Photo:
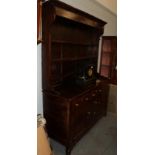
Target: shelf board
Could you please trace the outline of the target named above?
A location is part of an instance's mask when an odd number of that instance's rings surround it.
[[[74,61],[79,60],[92,59],[97,59],[97,57],[95,56],[91,56],[89,57],[85,57],[71,58],[67,58],[59,59],[59,58],[51,60],[54,62],[65,61]]]
[[[52,43],[65,44],[77,45],[88,46],[98,46],[98,44],[88,43],[82,43],[70,41],[54,40],[52,40]]]
[[[61,78],[65,78],[69,76],[74,74],[74,72],[70,72],[72,73],[67,73],[61,76],[63,77]]]

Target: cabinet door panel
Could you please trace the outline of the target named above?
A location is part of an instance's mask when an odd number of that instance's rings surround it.
[[[117,37],[115,36],[104,36],[102,39],[102,46],[101,53],[100,74],[105,77],[108,78],[111,83],[116,84],[117,84],[117,72],[116,68],[117,64]]]
[[[53,43],[51,47],[51,52],[52,60],[56,59],[60,59],[61,57],[61,50],[62,46],[61,48],[62,45],[58,44],[54,43],[56,44]]]
[[[78,100],[77,97],[71,104],[71,126],[73,135],[75,135],[79,133],[79,132],[83,132],[88,126],[89,122],[89,116],[91,112],[90,98],[89,95],[83,95],[85,96],[81,96]]]

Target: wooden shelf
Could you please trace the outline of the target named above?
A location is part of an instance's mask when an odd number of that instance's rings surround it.
[[[56,40],[52,40],[52,43],[63,44],[67,44],[76,45],[89,46],[98,46],[98,44],[88,43],[82,43],[69,41]]]
[[[69,76],[74,74],[74,72],[70,72],[72,73],[67,73],[61,76],[64,78],[68,77]]]
[[[98,59],[97,58],[96,56],[89,56],[91,57],[86,56],[88,57],[84,57],[72,58],[66,58],[60,59],[62,58],[58,59],[60,58],[51,60],[54,62],[67,61],[75,61],[79,60],[92,59],[96,59],[94,58]]]

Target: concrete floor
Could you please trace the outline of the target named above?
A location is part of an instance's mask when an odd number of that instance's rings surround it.
[[[71,153],[71,155],[117,155],[117,120],[116,116],[109,114],[105,117],[104,117],[98,121],[96,125],[75,145]],[[51,144],[53,148],[54,154],[55,155],[65,155],[65,147],[62,145],[53,140],[51,140]]]

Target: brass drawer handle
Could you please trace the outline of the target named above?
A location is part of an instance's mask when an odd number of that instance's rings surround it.
[[[75,104],[76,107],[80,106],[78,105],[80,104]]]
[[[86,96],[85,101],[88,101],[88,98]]]
[[[95,94],[94,92],[92,95],[93,97],[97,95]]]
[[[90,113],[92,112],[87,112],[88,115],[92,114]]]

